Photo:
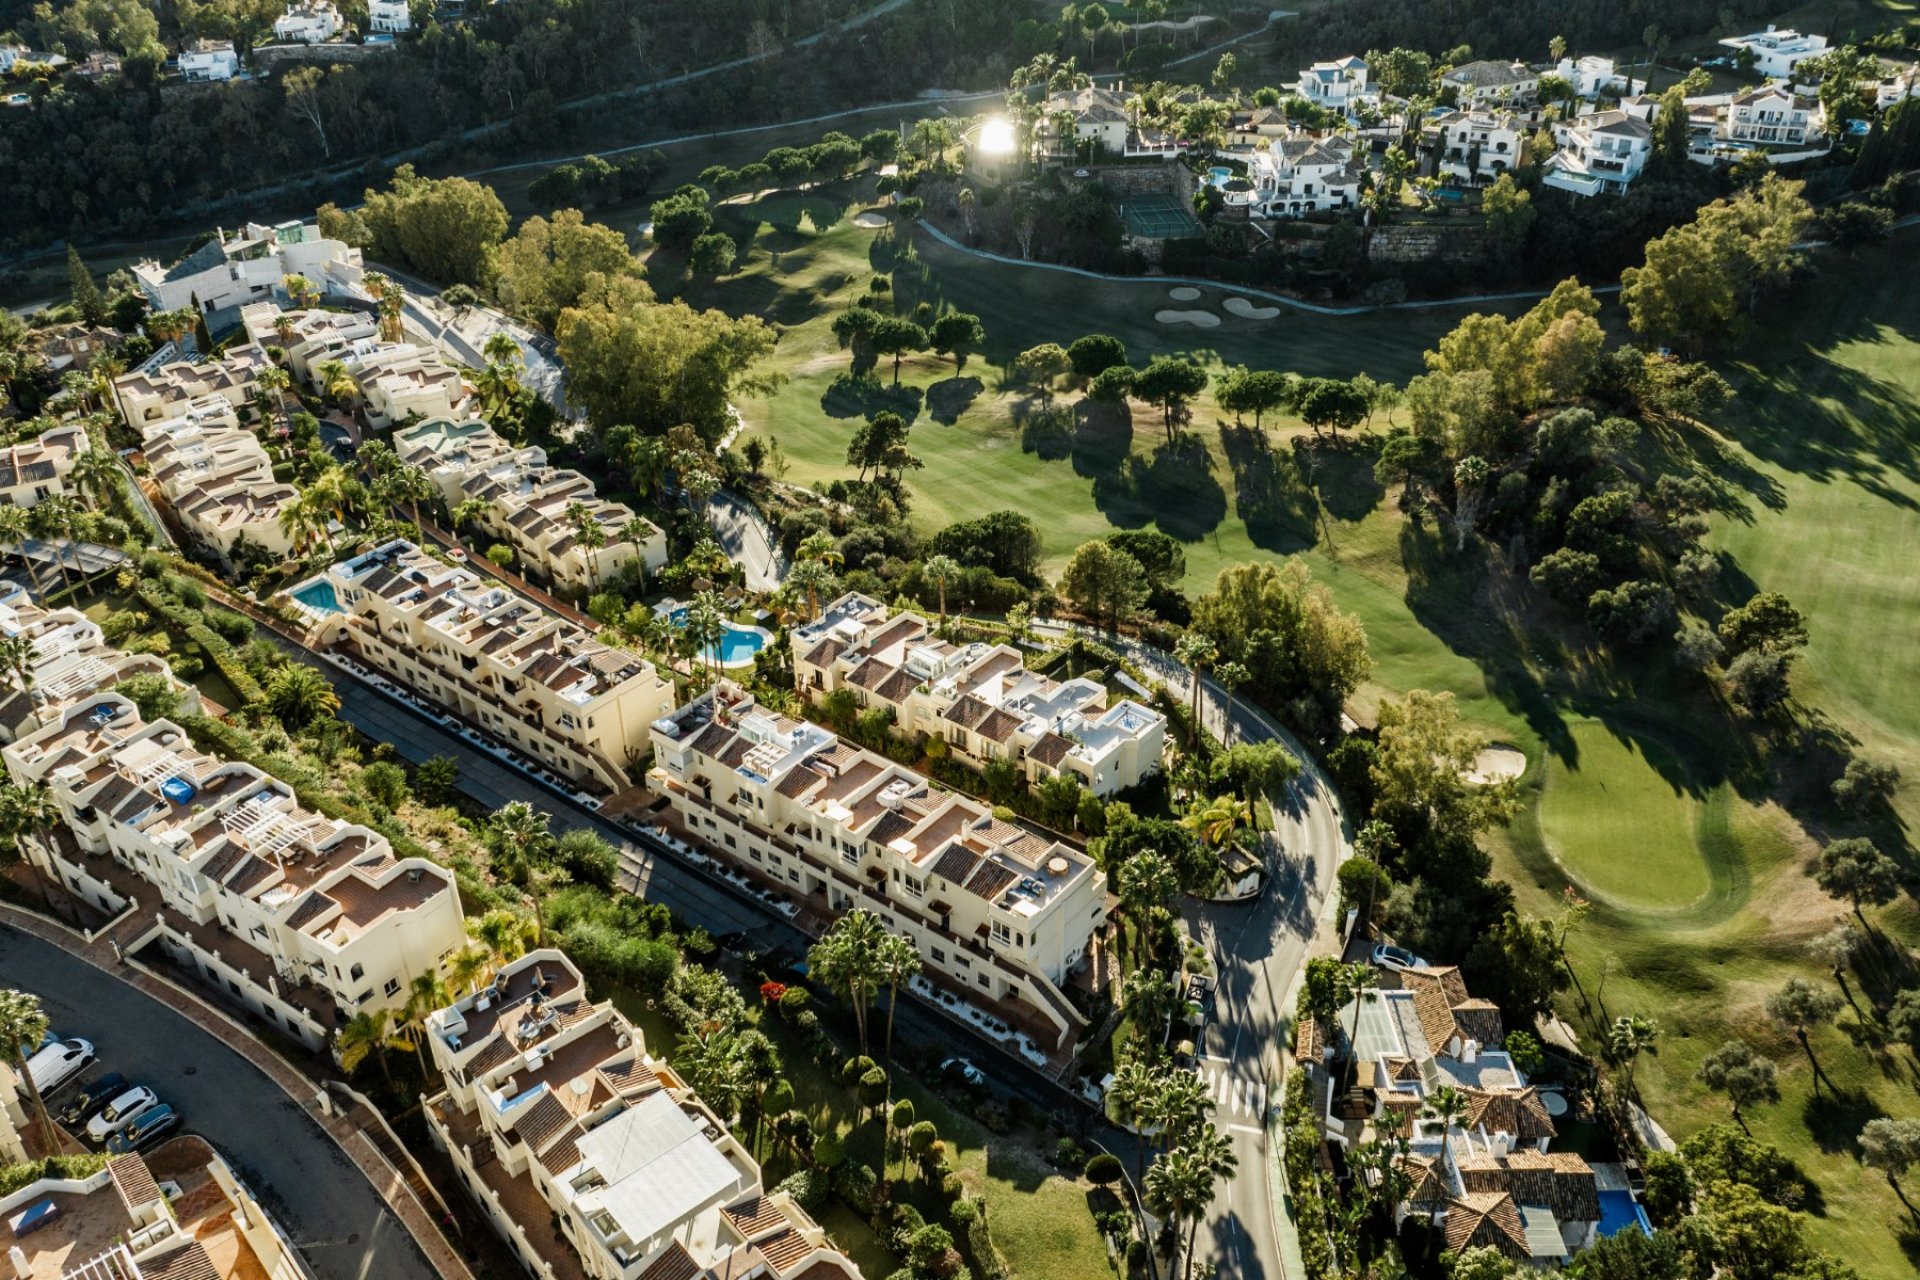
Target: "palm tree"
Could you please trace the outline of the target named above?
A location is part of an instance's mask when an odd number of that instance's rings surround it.
[[[117,458],[94,433],[90,433],[89,446],[75,457],[70,474],[76,488],[88,496],[91,509],[102,510],[110,496],[117,491],[124,472]]]
[[[13,546],[27,568],[36,599],[44,597],[44,589],[38,576],[37,561],[26,553],[24,544],[30,535],[27,509],[10,505],[0,507],[0,540]]]
[[[1461,1091],[1451,1085],[1443,1085],[1428,1095],[1421,1110],[1421,1117],[1438,1121],[1441,1126],[1443,1160],[1450,1166],[1452,1158],[1452,1145],[1445,1137],[1467,1113],[1468,1101]]]
[[[487,338],[482,348],[482,354],[491,363],[511,366],[523,363],[523,353],[517,341],[504,330],[497,330]]]
[[[53,494],[35,504],[27,513],[27,527],[36,537],[46,541],[71,538],[74,512],[72,500],[64,494]],[[71,585],[67,550],[62,548],[56,550],[56,561],[61,573],[63,585]]]
[[[1173,1011],[1178,995],[1169,977],[1162,971],[1152,968],[1141,968],[1127,975],[1122,985],[1122,1005],[1135,1025],[1143,1031],[1151,1029],[1155,1037],[1148,1041],[1150,1048],[1163,1042],[1167,1022]]]
[[[23,785],[0,784],[0,864],[18,861],[31,868],[41,891],[44,905],[50,913],[54,905],[45,870],[27,856],[24,838],[50,829],[64,817],[53,797],[49,785],[43,781]]]
[[[1117,870],[1118,892],[1139,931],[1149,965],[1153,962],[1158,919],[1178,889],[1178,874],[1172,864],[1159,853],[1149,850],[1135,856]]]
[[[292,383],[291,376],[287,370],[276,365],[268,365],[256,373],[256,384],[263,395],[273,395],[276,407],[276,419],[281,426],[286,424],[286,394]]]
[[[343,361],[335,359],[323,362],[314,371],[317,389],[339,407],[346,408],[359,394],[358,384]]]
[[[705,664],[717,675],[719,656],[718,646],[726,634],[726,618],[718,595],[710,591],[704,591],[697,594],[689,607],[683,627],[686,638],[698,646],[696,651]]]
[[[58,1138],[36,1082],[28,1069],[28,1058],[38,1050],[46,1036],[49,1025],[39,997],[30,993],[12,989],[0,990],[0,1049],[26,1088],[31,1108],[41,1126],[43,1138],[50,1154],[58,1151]]]
[[[1244,664],[1233,661],[1220,662],[1213,669],[1214,680],[1226,691],[1226,703],[1223,722],[1222,743],[1230,746],[1232,720],[1235,707],[1235,693],[1237,688],[1251,680],[1251,672]]]
[[[944,630],[947,613],[946,593],[949,582],[959,577],[963,567],[949,555],[933,555],[922,564],[922,575],[935,583],[938,595],[940,626]]]
[[[632,544],[639,552],[656,533],[656,527],[644,517],[634,514],[619,525],[618,534],[620,540]]]
[[[860,1050],[864,1054],[867,1048],[867,1014],[873,994],[887,977],[880,963],[887,931],[877,915],[864,909],[856,909],[844,915],[810,948],[808,958],[811,972],[829,987],[846,991],[856,1022]]]
[[[473,382],[481,404],[481,416],[491,423],[497,424],[521,393],[522,384],[514,366],[501,362],[490,362],[474,375]]]
[[[280,347],[284,350],[289,347],[297,327],[296,322],[292,316],[283,312],[276,316],[273,323]]]
[[[1174,651],[1176,659],[1189,670],[1191,686],[1191,708],[1193,743],[1197,744],[1204,735],[1200,709],[1200,702],[1203,683],[1202,672],[1218,658],[1218,649],[1212,640],[1202,632],[1188,631],[1179,638]]]
[[[282,287],[297,306],[310,306],[319,297],[319,291],[308,277],[297,273],[284,275],[281,282]]]
[[[341,706],[339,696],[322,672],[301,662],[288,662],[273,672],[264,685],[268,706],[286,727],[297,730],[316,719],[335,716]]]
[[[1186,1225],[1184,1277],[1191,1280],[1194,1266],[1194,1243],[1199,1225],[1214,1198],[1216,1184],[1237,1170],[1237,1157],[1228,1138],[1209,1125],[1189,1142],[1168,1152],[1146,1174],[1146,1194],[1157,1210],[1172,1220],[1177,1230],[1182,1223]]]
[[[803,592],[807,600],[810,619],[817,619],[820,614],[820,597],[831,591],[835,577],[827,564],[814,560],[802,560],[794,565],[788,576],[788,582],[795,590]]]
[[[1624,1091],[1630,1098],[1633,1093],[1633,1080],[1637,1057],[1643,1052],[1653,1047],[1659,1036],[1658,1024],[1643,1017],[1622,1015],[1616,1019],[1609,1031],[1609,1047],[1614,1057],[1624,1065],[1626,1073]]]
[[[384,1078],[390,1086],[393,1082],[386,1055],[388,1050],[414,1052],[415,1044],[405,1037],[394,1033],[392,1011],[383,1008],[357,1014],[336,1033],[336,1052],[342,1069],[351,1075],[371,1053],[377,1057]]]
[[[403,1009],[403,1030],[412,1037],[416,1045],[423,1043],[426,1035],[426,1019],[434,1012],[452,1003],[448,987],[436,973],[426,972],[415,976],[410,985],[408,998]]]
[[[38,655],[33,640],[22,631],[0,636],[0,664],[22,694],[26,696],[33,711],[36,725],[40,723],[38,707],[33,705],[33,690],[36,683],[34,665]]]
[[[1146,1062],[1133,1056],[1122,1062],[1116,1070],[1113,1083],[1108,1087],[1105,1097],[1109,1118],[1117,1124],[1134,1131],[1136,1136],[1134,1189],[1136,1193],[1144,1177],[1147,1142],[1144,1130],[1147,1126],[1151,1100],[1157,1091],[1157,1077]]]
[[[487,825],[483,838],[492,853],[495,873],[518,885],[527,886],[531,873],[549,861],[555,847],[548,814],[536,810],[525,800],[514,800],[501,807]]]
[[[568,505],[565,514],[575,531],[576,538],[587,553],[590,594],[597,589],[598,581],[597,553],[608,541],[606,533],[592,509],[585,502],[575,501]]]
[[[1216,850],[1224,849],[1239,829],[1250,821],[1250,808],[1244,800],[1233,796],[1216,796],[1198,810],[1191,810],[1183,816],[1182,823],[1197,834],[1205,845]]]
[[[395,500],[406,502],[417,537],[424,538],[424,530],[420,515],[419,505],[421,501],[431,499],[438,489],[423,468],[415,464],[401,463],[388,478],[390,494]]]
[[[486,950],[494,971],[524,954],[529,940],[529,922],[512,911],[504,908],[495,908],[485,913],[472,925],[471,932]]]
[[[885,1057],[892,1062],[891,1044],[899,987],[921,971],[923,961],[918,949],[908,937],[889,933],[880,946],[877,965],[889,990],[889,1001],[885,1037]]]
[[[490,510],[490,505],[485,499],[478,497],[467,497],[452,509],[451,517],[457,529],[467,530]]]
[[[449,983],[454,989],[464,992],[472,991],[483,973],[487,970],[491,962],[491,954],[480,946],[466,946],[450,958],[447,965]]]

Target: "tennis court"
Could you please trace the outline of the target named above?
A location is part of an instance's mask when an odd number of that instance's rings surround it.
[[[1174,195],[1162,193],[1148,193],[1129,196],[1121,201],[1119,209],[1122,218],[1131,234],[1139,237],[1160,239],[1181,238],[1199,234],[1200,226],[1188,208]]]

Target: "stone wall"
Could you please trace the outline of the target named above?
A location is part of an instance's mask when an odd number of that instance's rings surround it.
[[[1369,235],[1368,258],[1375,263],[1407,263],[1433,261],[1464,261],[1477,256],[1482,249],[1483,232],[1478,226],[1449,227],[1433,225],[1391,226],[1373,228]]]
[[[391,52],[396,46],[393,42],[370,44],[332,42],[319,44],[298,43],[261,46],[251,51],[250,63],[258,72],[267,73],[276,71],[286,64],[320,64],[324,65],[356,63]]]

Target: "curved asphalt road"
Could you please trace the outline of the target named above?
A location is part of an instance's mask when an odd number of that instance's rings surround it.
[[[1196,1252],[1215,1261],[1219,1275],[1244,1280],[1280,1280],[1285,1275],[1277,1216],[1282,1194],[1277,1145],[1268,1143],[1267,1119],[1277,1106],[1282,1032],[1288,1018],[1288,996],[1328,902],[1336,866],[1351,849],[1351,834],[1334,788],[1311,753],[1294,736],[1244,699],[1235,699],[1229,738],[1225,691],[1203,679],[1203,716],[1209,729],[1228,741],[1280,741],[1301,762],[1303,771],[1285,802],[1272,807],[1277,854],[1265,893],[1248,903],[1187,902],[1184,913],[1191,935],[1205,943],[1219,977],[1212,1017],[1198,1045],[1200,1074],[1214,1090],[1216,1126],[1231,1137],[1239,1163],[1238,1175],[1223,1188],[1196,1242]],[[1162,651],[1128,639],[1079,629],[1090,639],[1120,651],[1181,696],[1191,696],[1191,672]],[[1059,634],[1076,628],[1039,625],[1034,628]]]
[[[212,1141],[283,1226],[320,1280],[438,1280],[435,1272],[353,1163],[324,1135],[310,1115],[217,1038],[135,988],[40,939],[0,925],[0,982],[39,993],[53,1026],[63,1034],[80,1035],[95,1043],[101,1062],[92,1072],[118,1071],[153,1088],[182,1111],[186,1128]]]

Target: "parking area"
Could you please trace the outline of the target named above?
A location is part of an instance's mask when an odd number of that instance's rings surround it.
[[[175,1133],[196,1132],[221,1152],[286,1230],[319,1280],[360,1280],[374,1276],[399,1280],[438,1280],[411,1238],[359,1171],[322,1131],[312,1116],[225,1044],[178,1013],[51,944],[0,925],[0,974],[7,985],[39,994],[51,1025],[64,1037],[88,1040],[98,1059],[56,1090],[48,1105],[57,1115],[90,1081],[115,1072],[152,1089],[158,1099],[176,1108],[183,1121]]]

